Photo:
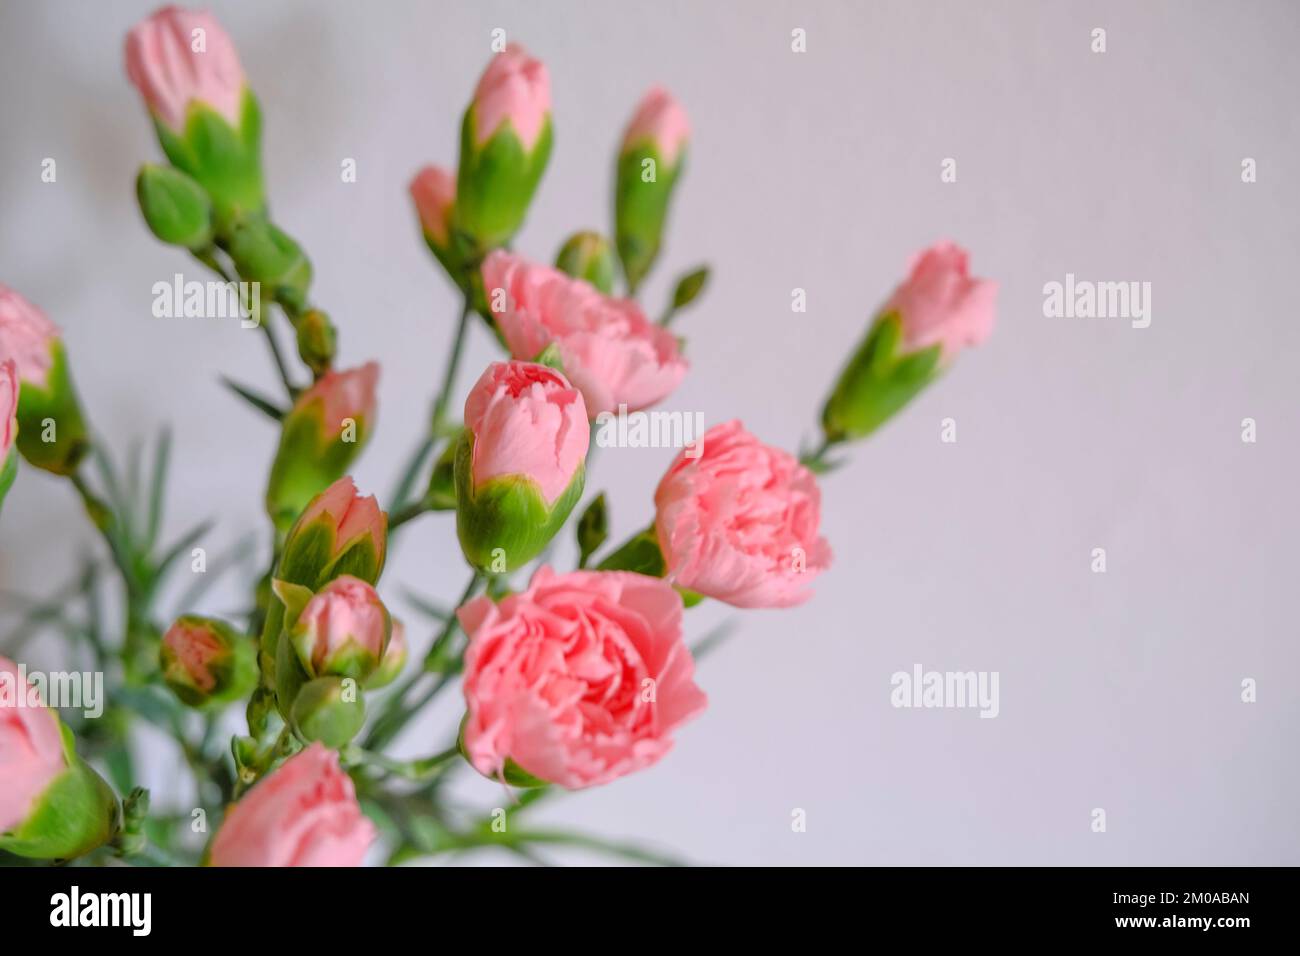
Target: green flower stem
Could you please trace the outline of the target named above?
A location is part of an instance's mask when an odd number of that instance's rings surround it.
[[[432,419],[432,427],[435,438],[439,435],[445,423],[445,417],[464,347],[469,319],[473,310],[471,296],[467,293],[464,298],[461,311],[454,335],[452,349],[444,373],[443,381],[434,405]]]
[[[445,750],[428,757],[409,760],[395,760],[378,753],[354,746],[346,749],[342,754],[349,763],[375,767],[387,773],[415,782],[426,781],[440,774],[448,762],[458,757],[460,753],[458,745],[453,745]]]
[[[364,744],[364,749],[374,751],[381,749],[401,731],[409,720],[441,692],[460,670],[459,665],[448,669],[415,701],[408,704],[407,698],[417,684],[425,678],[439,659],[442,651],[460,627],[454,610],[468,601],[486,581],[480,573],[474,572],[464,591],[427,654],[422,668],[390,693]]]

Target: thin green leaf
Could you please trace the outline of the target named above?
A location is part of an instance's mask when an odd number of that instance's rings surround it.
[[[727,641],[737,631],[737,624],[735,619],[727,619],[709,632],[691,647],[691,656],[697,663],[705,656]]]
[[[408,588],[404,588],[402,594],[407,603],[424,615],[443,624],[451,617],[451,611],[445,607],[431,600],[420,595]]]
[[[145,551],[151,551],[156,542],[161,523],[164,495],[170,459],[171,445],[171,434],[169,429],[163,428],[160,433],[155,448],[154,462],[151,477],[148,507],[148,522],[145,535]]]
[[[434,441],[432,437],[425,437],[410,457],[390,498],[391,510],[395,512],[403,507],[408,501],[415,483],[424,465],[434,448]]]
[[[285,411],[261,394],[223,375],[220,380],[224,385],[255,408],[276,422],[282,421]]]

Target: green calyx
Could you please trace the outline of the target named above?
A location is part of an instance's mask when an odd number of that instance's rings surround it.
[[[201,185],[190,176],[175,168],[146,163],[141,169],[136,182],[137,199],[144,219],[151,232],[162,242],[194,250],[204,249],[212,243],[214,234],[214,217],[212,201]]]
[[[662,552],[655,527],[652,525],[630,538],[600,562],[596,569],[603,571],[627,571],[662,578],[667,574],[667,565]],[[692,607],[703,601],[705,596],[689,589],[674,586],[682,598],[684,607]]]
[[[548,161],[552,145],[552,124],[549,114],[532,149],[526,150],[510,122],[503,123],[482,146],[476,144],[475,111],[472,105],[466,112],[462,126],[456,202],[452,220],[454,228],[472,237],[480,258],[486,251],[507,243],[523,223],[529,205]]]
[[[12,486],[17,475],[19,454],[16,449],[11,448],[0,465],[0,507],[2,507],[5,497]]]
[[[72,475],[89,449],[90,445],[86,427],[68,368],[66,354],[62,341],[55,339],[51,346],[51,363],[44,388],[28,381],[21,384],[17,416],[19,428],[16,444],[19,451],[30,464],[61,476]]]
[[[561,528],[582,495],[586,464],[580,464],[568,486],[553,504],[548,505],[535,482],[526,476],[516,475],[490,479],[475,489],[472,474],[473,434],[466,428],[457,444],[455,471],[457,507],[457,533],[466,558],[472,566],[486,573],[496,575],[518,569],[538,555]]]
[[[635,292],[658,256],[671,197],[685,162],[684,149],[671,167],[663,162],[658,150],[653,144],[647,143],[628,150],[619,156],[617,165],[614,202],[615,220],[615,243],[631,293]]]
[[[365,717],[364,700],[354,680],[337,677],[323,677],[306,682],[298,691],[290,712],[291,724],[302,739],[309,742],[318,741],[332,749],[338,749],[348,744],[361,730]]]
[[[823,431],[828,442],[838,442],[860,439],[868,435],[899,411],[940,374],[941,346],[937,344],[914,352],[900,353],[902,338],[901,318],[895,313],[887,313],[877,319],[864,340],[845,367],[825,404],[822,415]]]
[[[255,96],[245,89],[238,128],[234,127],[219,113],[203,102],[194,101],[190,104],[183,129],[178,131],[155,119],[155,128],[162,148],[173,166],[192,177],[211,198],[217,234],[228,234],[236,222],[261,215],[266,207],[260,161],[261,116]]]
[[[106,782],[76,755],[74,739],[67,727],[59,722],[67,767],[51,781],[47,788],[36,800],[30,813],[17,827],[0,834],[0,849],[25,858],[52,860],[70,860],[84,855],[112,840],[120,825],[120,808],[115,794]]]

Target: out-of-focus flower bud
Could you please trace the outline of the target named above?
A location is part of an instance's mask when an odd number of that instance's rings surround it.
[[[496,54],[482,76],[462,125],[454,220],[457,229],[472,237],[480,254],[508,241],[520,227],[549,157],[552,140],[550,85],[546,65],[530,57],[520,45],[511,44],[503,52]]]
[[[242,280],[260,283],[263,298],[270,298],[281,303],[294,315],[306,308],[308,292],[312,277],[312,266],[298,243],[275,225],[263,219],[256,219],[241,224],[235,228],[229,242],[228,251]]]
[[[308,601],[287,632],[305,672],[312,677],[330,676],[349,677],[359,681],[366,679],[380,666],[389,642],[392,626],[388,611],[371,585],[357,578],[345,575],[331,581]]]
[[[670,199],[683,165],[690,129],[685,111],[666,90],[655,86],[642,99],[625,132],[617,163],[615,194],[615,239],[630,291],[634,292],[650,269],[659,251]]]
[[[83,855],[111,840],[121,818],[116,797],[107,784],[76,755],[74,738],[55,713],[44,706],[20,669],[11,661],[0,656],[0,850],[33,859],[71,859]]]
[[[4,357],[0,362],[0,506],[16,477],[18,453],[13,448],[17,433],[18,381],[15,361]]]
[[[337,754],[319,743],[310,745],[262,780],[229,810],[213,842],[208,862],[213,866],[287,867],[292,866],[359,866],[375,836],[374,826],[362,815],[351,779],[341,770]]]
[[[611,295],[617,266],[612,248],[607,240],[598,233],[591,231],[580,231],[571,236],[560,249],[555,264],[558,269],[571,277],[584,280],[606,295]]]
[[[182,702],[193,707],[218,707],[248,695],[258,680],[254,641],[218,620],[187,614],[176,620],[163,637],[160,648],[160,661],[164,680]]]
[[[261,113],[247,84],[233,42],[211,14],[169,6],[157,11],[130,30],[125,45],[126,73],[149,109],[162,148],[173,165],[193,177],[210,194],[221,230],[239,219],[260,213],[265,205],[260,160]]]
[[[376,404],[375,389],[379,373],[378,364],[371,362],[357,369],[328,372],[300,396],[283,420],[281,439],[271,470],[266,500],[268,513],[277,526],[286,530],[314,497],[343,475],[366,442],[373,424]]]
[[[422,168],[410,183],[409,191],[416,210],[425,242],[448,274],[458,286],[464,287],[467,277],[462,257],[453,233],[453,218],[456,196],[456,178],[442,167],[429,165]]]
[[[298,352],[303,361],[317,378],[329,371],[336,353],[337,341],[336,331],[327,313],[316,309],[311,309],[299,316],[295,322]]]
[[[0,283],[0,355],[13,360],[20,385],[17,415],[17,448],[32,465],[60,475],[71,475],[89,448],[89,441],[81,410],[70,375],[63,343],[57,327],[35,306],[11,289]]]
[[[919,253],[911,262],[908,278],[901,283],[879,313],[865,339],[842,372],[825,405],[822,417],[824,434],[830,443],[864,438],[896,413],[948,366],[962,348],[982,342],[992,331],[995,312],[996,283],[969,276],[967,252],[950,242],[941,242]]]
[[[590,435],[583,397],[559,372],[541,365],[519,361],[491,364],[470,392],[465,404],[465,427],[456,452],[457,533],[467,560],[477,568],[494,574],[516,569],[537,556],[564,523],[581,494]]]
[[[174,168],[146,163],[141,169],[136,184],[137,199],[144,219],[151,232],[162,242],[195,250],[203,249],[211,244],[214,232],[212,202],[205,190],[191,177]]]
[[[405,635],[405,627],[401,621],[393,619],[391,633],[388,644],[378,668],[367,680],[365,685],[367,689],[374,689],[386,686],[398,677],[406,664],[408,653],[408,646]]]
[[[305,741],[317,741],[333,750],[345,747],[360,731],[365,721],[365,705],[355,680],[338,677],[322,677],[308,681],[302,685],[295,697],[290,712],[290,722]]]

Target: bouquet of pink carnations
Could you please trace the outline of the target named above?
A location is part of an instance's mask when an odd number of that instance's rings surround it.
[[[378,363],[336,368],[337,324],[313,298],[311,263],[302,246],[269,212],[260,153],[262,114],[231,40],[211,16],[168,6],[137,25],[126,38],[126,75],[142,96],[163,160],[142,166],[135,185],[143,221],[158,240],[186,251],[236,296],[241,315],[263,332],[284,389],[273,397],[228,382],[280,435],[264,484],[270,559],[240,620],[186,613],[166,621],[157,612],[159,590],[206,528],[166,545],[158,540],[168,447],[161,442],[150,479],[120,475],[73,389],[75,356],[40,308],[0,285],[0,501],[26,468],[67,479],[101,538],[125,609],[120,625],[64,623],[110,684],[106,707],[93,720],[60,714],[50,683],[0,656],[0,860],[276,866],[392,863],[494,846],[537,860],[536,847],[568,843],[655,862],[648,850],[530,825],[529,806],[652,767],[671,750],[675,731],[707,709],[695,665],[714,640],[688,643],[689,607],[708,599],[747,609],[792,607],[810,597],[809,584],[832,562],[820,530],[819,476],[836,467],[835,452],[879,428],[992,328],[994,284],[968,275],[966,252],[947,242],[923,251],[870,324],[823,404],[819,439],[798,455],[765,444],[732,419],[686,441],[654,493],[654,522],[622,543],[608,543],[605,494],[583,498],[595,427],[664,402],[689,371],[685,347],[669,325],[704,292],[706,268],[683,275],[657,319],[649,319],[635,296],[657,261],[691,137],[685,110],[666,90],[651,89],[632,115],[616,158],[611,238],[585,230],[563,241],[551,266],[510,248],[546,169],[554,133],[547,67],[513,43],[495,51],[464,113],[456,172],[429,165],[409,187],[422,238],[463,302],[422,441],[403,468],[387,512],[347,474],[375,428]],[[406,524],[434,511],[452,511],[467,581],[453,610],[428,609],[438,631],[414,658],[402,623],[391,614],[381,579],[390,538]],[[132,771],[140,721],[166,732],[192,772],[197,809],[149,797]],[[445,689],[460,686],[465,716],[417,760],[386,754],[409,721]],[[509,812],[468,810],[445,797],[448,780],[468,768],[512,790]],[[481,320],[503,351],[462,394],[456,380],[466,335]],[[553,541],[572,523],[579,549],[576,569],[549,563]],[[58,616],[32,614],[19,638]]]

